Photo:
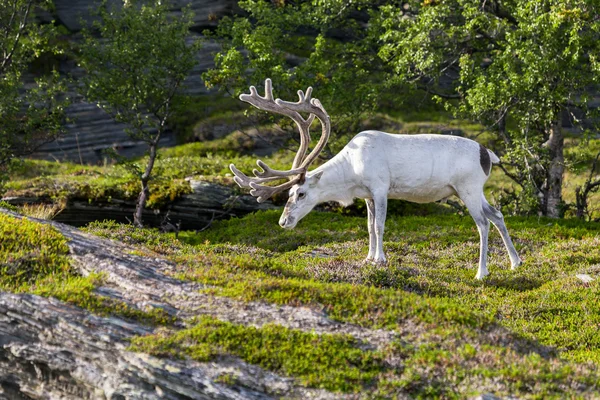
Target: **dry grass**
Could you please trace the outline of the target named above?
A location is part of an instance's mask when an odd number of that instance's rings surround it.
[[[51,220],[66,207],[63,201],[62,203],[38,204],[26,204],[21,207],[19,211],[24,215],[34,218],[47,220]]]

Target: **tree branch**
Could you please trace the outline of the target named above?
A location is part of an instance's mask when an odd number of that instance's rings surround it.
[[[0,73],[3,72],[6,67],[12,58],[19,42],[22,34],[26,26],[30,10],[33,0],[29,0],[26,7],[22,20],[19,25],[19,28],[12,46],[12,48],[8,54],[9,55],[5,55],[0,66]],[[15,5],[16,8],[16,2]]]
[[[13,4],[13,7],[11,16],[9,21],[4,28],[5,35],[4,36],[4,40],[8,42],[9,33],[13,23],[15,17],[17,13],[17,1],[19,0],[15,0]],[[6,54],[4,54],[4,57],[6,57]]]
[[[506,175],[510,178],[516,183],[524,189],[525,187],[523,183],[522,184],[522,179],[521,179],[517,176],[509,172],[503,164],[503,163],[498,164],[498,165]]]

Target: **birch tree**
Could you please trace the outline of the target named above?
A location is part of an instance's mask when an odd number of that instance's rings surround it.
[[[185,8],[180,16],[172,16],[166,3],[159,0],[145,1],[126,0],[120,8],[111,8],[104,2],[100,8],[99,13],[100,21],[95,24],[95,32],[87,31],[80,55],[81,65],[87,73],[84,79],[84,95],[90,101],[95,102],[117,121],[126,124],[126,131],[131,138],[145,142],[148,149],[148,159],[145,166],[135,171],[140,180],[140,190],[134,215],[134,224],[141,227],[143,223],[143,211],[150,192],[150,184],[160,142],[172,114],[173,97],[182,89],[183,82],[196,63],[195,57],[200,42],[191,40],[189,31],[193,16],[189,8]]]

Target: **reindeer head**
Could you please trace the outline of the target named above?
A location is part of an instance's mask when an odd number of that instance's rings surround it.
[[[259,159],[257,163],[261,170],[253,169],[254,177],[248,177],[231,164],[229,169],[233,172],[235,181],[241,188],[251,188],[250,194],[257,198],[257,202],[262,202],[276,194],[289,189],[290,196],[279,223],[284,228],[293,228],[318,202],[316,195],[310,193],[310,189],[320,179],[321,173],[307,174],[309,165],[314,161],[326,145],[330,132],[330,123],[328,115],[318,99],[311,99],[312,90],[310,86],[306,91],[306,95],[302,90],[298,91],[299,101],[294,103],[273,99],[271,79],[265,79],[265,97],[259,96],[254,86],[250,86],[250,94],[239,95],[241,100],[247,102],[260,109],[273,112],[287,116],[295,122],[300,132],[300,147],[294,159],[292,168],[286,171],[274,170]],[[309,129],[315,117],[322,123],[322,134],[320,140],[310,154],[306,156],[308,150],[310,139]],[[264,183],[278,180],[287,178],[288,182],[273,186],[264,185]],[[299,112],[308,113],[308,118],[304,119]]]
[[[279,225],[283,228],[287,229],[291,229],[320,202],[319,190],[314,190],[322,175],[323,171],[319,171],[312,174],[308,174],[305,179],[292,187],[289,192],[289,197],[279,221]]]

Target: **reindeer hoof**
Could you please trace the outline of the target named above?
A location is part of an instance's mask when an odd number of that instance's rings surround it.
[[[480,271],[479,270],[475,277],[475,279],[479,280],[483,280],[488,274],[489,276],[489,272],[485,271],[486,272]]]
[[[517,262],[511,263],[511,270],[515,270],[520,266],[523,264],[522,260],[520,259],[519,258]]]
[[[363,264],[379,265],[383,265],[387,264],[387,260],[386,259],[380,260],[382,259],[376,259],[373,257],[369,258],[368,256],[363,262]]]

